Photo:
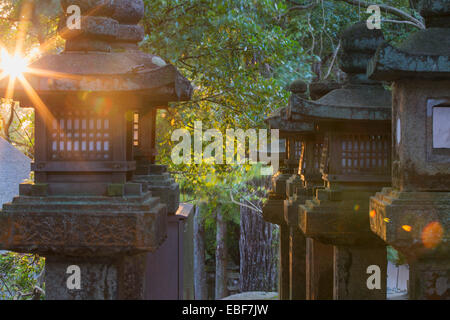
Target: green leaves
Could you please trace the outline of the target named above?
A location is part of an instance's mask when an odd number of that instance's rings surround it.
[[[43,270],[45,263],[44,259],[35,255],[25,254],[21,254],[10,252],[0,253],[0,300],[10,300],[15,299],[26,300],[34,298],[37,296],[37,292],[41,292],[41,283],[43,280]],[[40,299],[44,298],[41,294]]]

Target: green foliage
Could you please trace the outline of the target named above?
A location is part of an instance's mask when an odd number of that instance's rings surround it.
[[[404,256],[399,252],[392,247],[391,246],[387,246],[387,259],[391,262],[395,264],[397,266],[402,265],[407,263],[407,262]]]
[[[45,263],[44,259],[36,255],[21,254],[10,252],[0,253],[0,300],[11,299],[28,300],[34,298],[44,299],[43,291],[46,288],[41,288],[41,284],[43,280],[43,271]]]

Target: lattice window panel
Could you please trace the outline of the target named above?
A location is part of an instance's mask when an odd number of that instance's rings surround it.
[[[315,142],[313,146],[314,150],[313,151],[313,155],[314,159],[313,160],[314,168],[316,172],[320,172],[319,171],[321,164],[322,155],[323,147],[323,143],[321,142]],[[306,165],[306,158],[305,160],[306,154],[306,142],[302,147],[300,162],[301,166],[301,173],[305,173]]]
[[[294,140],[294,148],[295,160],[300,160],[302,152],[302,146],[303,144],[301,140]]]
[[[112,159],[112,142],[110,120],[107,116],[98,114],[93,111],[80,111],[67,111],[60,113],[55,113],[50,130],[49,151],[51,160],[95,160],[99,161]]]
[[[314,168],[318,171],[320,168],[321,159],[322,155],[323,143],[315,143],[314,146]]]
[[[341,173],[346,174],[356,174],[363,173],[379,175],[384,175],[389,173],[390,159],[390,136],[388,135],[347,134],[349,135],[340,135],[338,138],[339,144],[341,151]]]

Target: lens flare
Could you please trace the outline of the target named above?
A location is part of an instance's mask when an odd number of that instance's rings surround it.
[[[443,228],[439,222],[434,221],[430,223],[423,229],[421,237],[424,246],[431,249],[436,247],[442,240],[442,239],[444,232]]]
[[[403,224],[402,229],[407,232],[411,232],[412,228],[412,227],[408,225],[404,225]]]
[[[2,48],[0,52],[0,68],[4,74],[8,75],[12,78],[16,78],[22,75],[27,69],[28,61],[24,58],[18,55],[10,55],[6,50]]]

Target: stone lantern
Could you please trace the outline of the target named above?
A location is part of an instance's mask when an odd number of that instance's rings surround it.
[[[291,102],[292,111],[315,122],[317,131],[324,134],[324,143],[321,164],[322,177],[327,188],[317,190],[315,198],[299,206],[299,224],[306,237],[334,246],[334,299],[386,299],[386,271],[387,265],[385,244],[372,234],[367,215],[369,197],[375,193],[377,188],[390,183],[390,139],[391,99],[390,93],[383,88],[381,84],[367,79],[365,75],[365,70],[367,62],[379,44],[383,42],[383,36],[380,30],[368,30],[365,23],[359,23],[344,31],[341,39],[343,51],[340,57],[340,68],[349,75],[349,82],[341,89],[334,90],[315,102],[309,101],[293,96],[297,101]],[[371,269],[376,267],[379,276],[374,288],[369,288],[367,280]]]
[[[9,204],[5,204],[0,214],[0,248],[19,252],[36,253],[46,257],[46,283],[47,299],[142,299],[145,295],[145,267],[146,254],[156,250],[166,237],[167,206],[147,190],[147,184],[132,181],[136,165],[133,153],[133,112],[151,106],[165,105],[169,101],[188,99],[191,92],[190,84],[173,66],[165,64],[162,59],[139,51],[137,44],[144,36],[143,28],[137,24],[145,14],[143,0],[100,1],[64,0],[62,4],[64,11],[70,4],[79,6],[82,14],[80,29],[67,29],[63,23],[59,32],[66,41],[65,51],[60,54],[44,56],[29,67],[33,72],[24,76],[27,80],[22,87],[17,87],[14,99],[20,101],[21,105],[35,107],[35,160],[31,168],[35,173],[34,183],[20,185],[20,195]],[[7,80],[0,83],[0,88],[6,88]],[[79,287],[74,279],[79,276]]]
[[[300,123],[287,122],[286,108],[280,108],[266,119],[271,129],[280,129],[279,137],[285,140],[285,157],[283,165],[277,173],[272,178],[272,191],[269,192],[269,196],[267,201],[263,207],[263,214],[264,220],[276,224],[280,225],[280,253],[279,276],[280,286],[279,290],[280,294],[280,299],[285,300],[290,299],[289,251],[289,228],[286,223],[284,216],[284,201],[286,198],[286,183],[296,172],[301,152],[302,142],[298,138],[296,134],[304,130],[304,125]],[[295,89],[306,93],[306,85]]]
[[[450,213],[450,27],[450,2],[445,0],[426,1],[418,0],[418,7],[425,20],[427,29],[418,31],[397,48],[385,44],[381,45],[368,68],[370,79],[393,81],[393,97],[392,116],[393,138],[392,188],[387,188],[370,199],[370,215],[371,229],[382,239],[405,255],[410,266],[409,299],[450,299],[450,256],[449,235]]]
[[[310,238],[305,237],[299,226],[298,213],[298,206],[304,204],[306,200],[312,199],[317,189],[325,188],[320,169],[320,164],[323,146],[323,134],[316,131],[313,122],[307,120],[300,114],[296,113],[296,105],[297,97],[302,97],[293,92],[288,109],[289,121],[303,123],[305,131],[297,133],[303,142],[301,155],[298,170],[298,175],[293,175],[287,182],[287,197],[285,201],[284,212],[286,221],[290,227],[290,260],[291,290],[298,299],[317,300],[323,300],[332,299],[333,289],[332,285],[333,275],[333,247]],[[336,83],[322,83],[309,84],[310,96],[320,97],[335,89],[341,87]]]
[[[284,200],[284,218],[289,230],[289,280],[290,300],[306,300],[306,239],[298,225],[298,205],[303,204],[308,197],[310,192],[313,181],[307,178],[314,176],[314,165],[319,163],[320,157],[321,144],[320,137],[317,138],[313,135],[314,127],[313,123],[306,121],[299,121],[285,120],[284,125],[294,123],[296,127],[296,138],[302,141],[302,147],[301,156],[298,163],[298,173],[293,174],[286,182],[286,200]],[[308,183],[308,190],[305,183]],[[316,159],[312,153],[315,153]]]

